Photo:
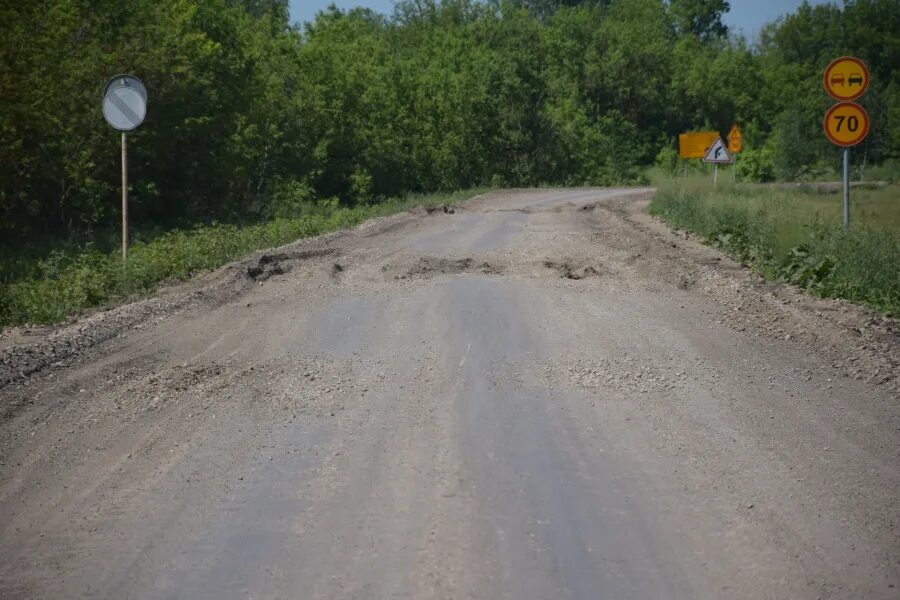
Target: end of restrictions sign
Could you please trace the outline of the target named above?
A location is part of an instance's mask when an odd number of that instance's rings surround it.
[[[146,115],[147,105],[147,91],[141,80],[133,76],[124,74],[116,76],[109,80],[104,89],[102,110],[104,117],[111,127],[121,131],[131,131],[138,127],[143,121]]]

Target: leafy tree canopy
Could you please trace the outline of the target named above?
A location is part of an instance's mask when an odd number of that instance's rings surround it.
[[[842,5],[807,5],[764,29],[756,46],[728,33],[721,19],[730,6],[723,0],[401,0],[390,18],[365,10],[325,9],[306,28],[289,24],[287,0],[42,0],[0,3],[0,250],[41,235],[90,239],[117,220],[118,134],[106,125],[100,111],[100,90],[109,76],[127,71],[144,79],[150,94],[148,118],[129,138],[134,221],[160,227],[214,220],[245,221],[298,210],[316,198],[335,197],[346,203],[373,202],[390,195],[488,184],[521,185],[549,183],[605,185],[637,180],[643,167],[672,154],[679,132],[711,128],[725,133],[734,121],[745,127],[748,163],[759,177],[803,177],[815,169],[836,165],[839,155],[819,131],[821,116],[831,102],[821,89],[821,69],[835,56],[854,53],[868,63],[873,83],[863,101],[875,125],[855,154],[868,164],[900,158],[900,11],[897,0],[848,0]]]

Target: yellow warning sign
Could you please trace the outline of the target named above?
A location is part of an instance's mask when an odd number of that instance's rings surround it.
[[[704,158],[708,150],[719,137],[719,133],[715,131],[709,132],[699,132],[679,134],[679,154],[681,158]]]
[[[742,152],[743,147],[741,131],[735,123],[731,128],[727,136],[728,146],[728,151],[733,154]]]

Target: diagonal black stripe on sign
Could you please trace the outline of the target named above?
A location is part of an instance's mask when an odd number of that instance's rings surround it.
[[[141,119],[124,101],[114,90],[110,95],[111,101],[116,108],[120,110],[127,120],[128,119],[135,126],[140,123]]]
[[[141,121],[140,117],[117,95],[114,89],[108,96],[111,102],[124,116],[127,119],[136,127]]]

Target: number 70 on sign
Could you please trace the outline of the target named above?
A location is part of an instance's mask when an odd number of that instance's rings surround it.
[[[859,143],[867,136],[870,124],[868,114],[862,106],[852,102],[840,102],[829,109],[825,116],[823,124],[826,135],[833,144],[843,147],[850,147]]]

